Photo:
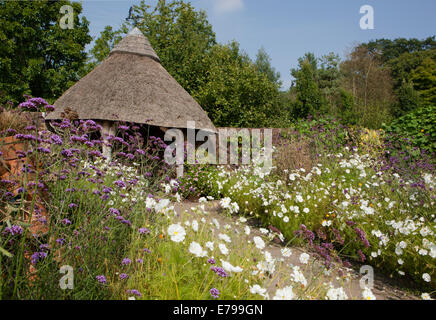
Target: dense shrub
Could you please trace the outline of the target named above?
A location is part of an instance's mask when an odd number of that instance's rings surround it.
[[[389,125],[385,126],[385,131],[390,134],[389,139],[394,140],[406,139],[415,147],[426,150],[430,152],[436,152],[436,106],[432,105],[429,105],[413,111],[395,120]]]

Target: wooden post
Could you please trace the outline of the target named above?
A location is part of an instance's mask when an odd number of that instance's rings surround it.
[[[108,141],[108,136],[115,136],[116,132],[114,124],[114,122],[110,121],[100,121],[98,122],[102,125],[102,129],[101,133],[103,140],[103,155],[107,160],[105,161],[110,162],[112,158],[112,149]]]

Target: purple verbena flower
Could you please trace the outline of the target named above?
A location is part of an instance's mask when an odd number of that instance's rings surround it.
[[[100,276],[96,276],[96,278],[99,283],[106,284],[107,282],[107,281],[104,275],[98,275]]]
[[[212,288],[210,291],[211,296],[215,299],[218,299],[220,294],[219,290],[215,288]]]

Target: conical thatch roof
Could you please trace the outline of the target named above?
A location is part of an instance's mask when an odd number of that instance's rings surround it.
[[[69,89],[54,103],[56,110],[48,115],[45,119],[50,120],[60,119],[62,113],[67,107],[76,112],[81,119],[120,121],[149,124],[156,126],[172,128],[186,128],[188,121],[195,121],[196,128],[216,132],[215,128],[205,111],[201,107],[161,65],[159,58],[147,39],[138,28],[134,28],[111,52],[108,58],[87,75]]]

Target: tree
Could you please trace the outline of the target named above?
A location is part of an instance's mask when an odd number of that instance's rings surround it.
[[[197,90],[200,80],[204,76],[205,68],[203,62],[205,57],[216,42],[215,34],[208,20],[204,10],[196,11],[191,4],[183,1],[172,1],[168,3],[164,0],[159,0],[156,7],[152,8],[143,1],[137,6],[133,6],[133,10],[134,16],[138,17],[135,23],[138,28],[146,35],[161,60],[162,64],[171,75],[191,94]],[[125,24],[122,29],[126,33],[131,26]]]
[[[404,115],[409,112],[419,108],[423,105],[423,101],[419,94],[417,90],[415,90],[412,82],[403,81],[402,85],[400,87],[396,92],[398,99],[398,103],[395,107],[393,111],[395,117],[400,117]]]
[[[4,102],[8,100],[19,102],[23,100],[23,94],[43,97],[51,103],[80,78],[87,58],[85,47],[92,39],[89,35],[88,22],[85,17],[78,18],[82,11],[81,3],[64,0],[59,1],[0,1],[0,90],[3,95],[0,99]],[[71,5],[74,10],[74,29],[61,29],[58,22],[62,16],[59,9],[64,5]]]
[[[319,60],[319,67],[317,71],[318,77],[318,86],[322,93],[324,98],[327,102],[330,109],[333,107],[335,97],[338,93],[339,88],[342,75],[341,71],[339,67],[340,63],[340,57],[332,52],[327,55],[322,56]]]
[[[391,70],[394,83],[394,88],[397,89],[405,82],[410,82],[413,71],[422,65],[423,61],[428,58],[436,61],[436,49],[431,49],[431,50],[412,52],[414,53],[405,53],[396,58],[389,61],[387,65]]]
[[[100,33],[100,37],[96,39],[93,47],[90,51],[91,59],[87,67],[90,72],[95,66],[103,61],[109,54],[114,47],[122,38],[122,31],[118,30],[114,31],[111,26],[106,26],[104,30]]]
[[[392,112],[392,106],[396,101],[393,89],[393,82],[391,76],[390,69],[384,66],[379,53],[369,51],[365,46],[357,46],[349,55],[345,61],[341,64],[341,70],[343,74],[343,88],[352,93],[355,98],[356,107],[360,115],[359,125],[360,124],[370,128],[380,128],[382,123],[390,120]]]
[[[295,79],[293,84],[296,95],[296,103],[294,109],[295,114],[294,116],[298,118],[305,117],[324,111],[325,102],[318,86],[319,79],[318,74],[317,61],[313,53],[307,53],[304,57],[299,59],[299,68],[291,69],[291,74]]]
[[[270,81],[276,84],[280,87],[282,86],[282,82],[280,80],[281,74],[272,67],[271,63],[271,59],[264,47],[261,47],[258,52],[256,57],[255,64],[259,72],[265,74]]]
[[[380,39],[366,43],[361,45],[362,47],[366,47],[368,51],[372,53],[376,53],[380,55],[382,63],[385,63],[399,57],[403,54],[408,53],[414,53],[427,50],[436,49],[436,37],[432,36],[425,39],[421,40],[414,38],[409,39],[401,38],[396,39],[392,40],[386,39]]]
[[[427,57],[418,68],[413,71],[411,78],[414,88],[417,90],[424,101],[430,104],[436,105],[436,61],[428,57]]]
[[[234,41],[227,45],[215,45],[204,59],[207,72],[206,76],[202,78],[198,91],[193,95],[207,112],[216,126],[255,127],[274,126],[274,121],[288,117],[285,110],[280,107],[278,85],[270,81],[265,74],[259,72],[256,65],[252,63],[248,56],[240,51],[238,43]]]

